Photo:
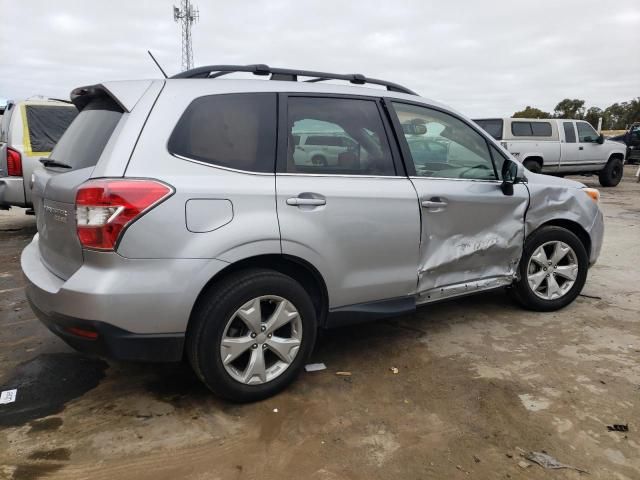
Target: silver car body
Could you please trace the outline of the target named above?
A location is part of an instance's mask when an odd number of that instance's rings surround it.
[[[27,294],[34,309],[47,324],[73,319],[108,324],[125,336],[175,339],[171,347],[151,356],[110,349],[113,355],[129,359],[176,360],[182,356],[182,344],[196,300],[218,274],[236,266],[291,261],[313,275],[323,287],[326,302],[323,326],[332,326],[369,318],[368,313],[394,314],[412,311],[418,305],[511,284],[516,276],[526,236],[548,222],[564,225],[586,238],[591,263],[596,261],[602,244],[603,224],[601,211],[577,182],[526,172],[526,182],[515,184],[513,196],[503,195],[500,181],[429,178],[403,175],[387,176],[329,175],[294,173],[256,173],[220,167],[169,153],[166,143],[182,113],[194,99],[207,95],[253,92],[330,95],[393,100],[432,107],[452,113],[472,126],[473,122],[439,103],[410,95],[367,88],[324,84],[251,80],[172,79],[106,83],[98,86],[122,106],[124,112],[95,167],[54,174],[47,169],[36,173],[33,194],[39,232],[22,253],[22,267],[28,282]],[[174,194],[129,226],[113,253],[82,249],[75,233],[75,191],[87,179],[104,177],[154,178],[171,186]],[[296,204],[293,200],[304,198],[324,201],[318,205]],[[494,139],[482,132],[487,141],[508,155]]]

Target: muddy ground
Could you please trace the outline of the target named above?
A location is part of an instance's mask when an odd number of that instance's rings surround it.
[[[527,312],[514,305],[502,291],[420,309],[416,314],[380,323],[333,331],[322,335],[313,360],[326,363],[327,371],[304,374],[288,391],[261,403],[240,406],[221,402],[204,390],[185,367],[104,362],[76,354],[37,321],[26,304],[18,259],[21,250],[35,232],[34,220],[20,212],[0,215],[0,390],[18,386],[17,402],[0,406],[0,479],[6,479],[240,479],[492,479],[640,479],[640,184],[635,183],[630,166],[620,187],[602,190],[602,206],[606,216],[606,238],[600,261],[591,271],[582,297],[563,311],[547,314]],[[522,452],[545,451],[560,461],[588,471],[589,475],[570,470],[546,470],[523,459]],[[629,423],[629,432],[608,432],[607,425]],[[352,371],[352,377],[336,376],[336,371]],[[598,186],[595,178],[581,179],[591,186]]]

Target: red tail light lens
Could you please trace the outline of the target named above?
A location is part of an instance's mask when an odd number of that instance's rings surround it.
[[[101,179],[90,181],[79,187],[76,197],[76,210],[77,232],[80,242],[84,247],[101,250],[113,250],[121,234],[126,227],[135,221],[143,214],[174,193],[172,188],[158,181],[151,180]]]
[[[22,165],[22,160],[20,152],[12,148],[7,147],[7,171],[9,176],[23,176]]]

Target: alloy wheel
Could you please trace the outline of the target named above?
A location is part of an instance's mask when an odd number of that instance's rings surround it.
[[[293,362],[300,348],[303,332],[300,314],[294,305],[282,297],[271,295],[252,298],[235,311],[228,321],[222,336],[220,352],[223,365],[228,374],[235,380],[243,384],[252,385],[268,383],[286,371]]]
[[[573,249],[565,243],[560,241],[550,241],[539,246],[532,255],[529,261],[527,269],[527,278],[529,286],[535,295],[545,300],[554,300],[563,297],[573,286],[577,278],[579,269],[577,256]]]

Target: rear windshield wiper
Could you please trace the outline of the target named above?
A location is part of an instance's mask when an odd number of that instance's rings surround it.
[[[46,167],[54,167],[65,168],[69,169],[73,168],[72,166],[65,163],[59,162],[54,159],[50,158],[44,158],[39,161]]]

